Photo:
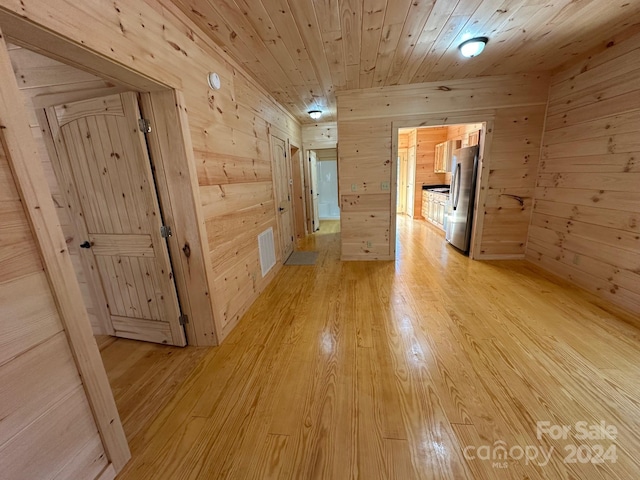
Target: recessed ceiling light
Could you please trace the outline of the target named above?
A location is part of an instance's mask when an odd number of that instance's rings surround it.
[[[488,41],[488,37],[475,37],[477,38],[472,38],[461,43],[458,48],[463,56],[469,58],[478,56],[484,50],[485,46]]]
[[[319,119],[322,115],[322,112],[319,110],[311,110],[307,112],[311,118],[315,120]]]

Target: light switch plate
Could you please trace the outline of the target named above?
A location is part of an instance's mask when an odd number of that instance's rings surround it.
[[[388,181],[384,181],[382,182],[381,183],[381,190],[386,191],[390,190],[390,183]]]
[[[357,184],[351,184],[351,191],[353,192],[357,191]]]

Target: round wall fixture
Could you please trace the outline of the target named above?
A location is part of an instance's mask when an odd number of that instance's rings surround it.
[[[208,84],[211,89],[217,90],[221,88],[221,83],[219,75],[217,73],[211,72],[208,76],[207,81],[208,79]]]

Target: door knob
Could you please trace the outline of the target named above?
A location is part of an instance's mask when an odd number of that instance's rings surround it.
[[[84,248],[87,249],[91,248],[92,245],[91,244],[89,241],[84,241],[81,245],[80,243],[80,248]]]

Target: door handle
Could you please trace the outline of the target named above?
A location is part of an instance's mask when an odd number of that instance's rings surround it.
[[[91,244],[89,241],[84,241],[84,242],[80,244],[80,248],[88,249],[91,248],[92,245]]]
[[[453,180],[454,185],[453,208],[453,210],[456,210],[458,205],[460,190],[460,184],[461,180],[460,175],[460,166],[459,162],[456,166],[456,171],[454,175],[454,182]]]
[[[280,207],[277,209],[281,212],[285,210],[285,208],[281,207]]]

